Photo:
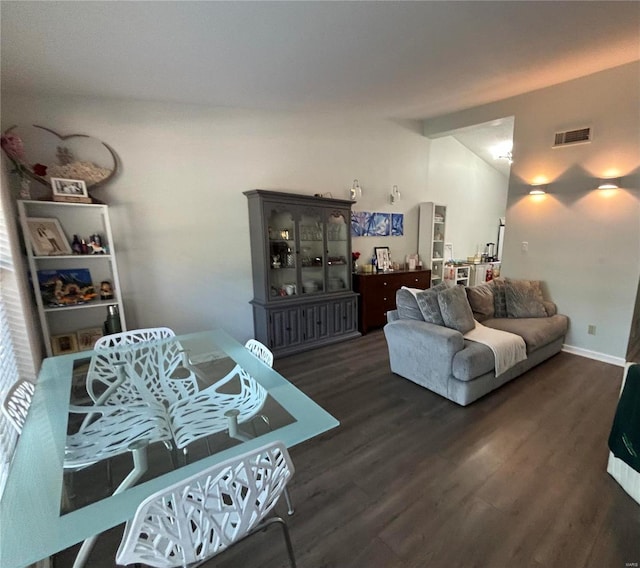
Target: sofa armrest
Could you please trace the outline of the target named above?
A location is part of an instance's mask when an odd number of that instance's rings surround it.
[[[431,388],[437,392],[447,392],[447,382],[452,373],[452,363],[454,355],[464,348],[464,339],[462,334],[455,330],[422,321],[403,319],[388,322],[383,328],[388,345],[391,370],[395,373]]]

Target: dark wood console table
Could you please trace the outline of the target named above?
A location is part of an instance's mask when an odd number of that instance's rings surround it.
[[[426,289],[430,287],[431,270],[413,270],[411,271],[403,271],[383,272],[368,274],[353,274],[353,290],[359,294],[359,331],[364,334],[371,329],[383,326],[386,322],[386,312],[396,308],[395,297],[397,290],[404,286],[415,288]]]

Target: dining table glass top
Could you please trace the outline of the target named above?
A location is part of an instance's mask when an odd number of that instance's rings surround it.
[[[223,330],[214,330],[183,335],[175,338],[197,371],[198,386],[202,391],[235,368],[240,368],[266,390],[266,399],[259,413],[264,419],[240,424],[240,439],[230,437],[227,431],[218,432],[189,444],[187,464],[178,450],[171,454],[162,442],[151,443],[147,449],[149,468],[137,483],[117,495],[110,493],[133,468],[132,455],[126,452],[110,460],[114,486],[109,489],[104,461],[74,472],[71,487],[67,484],[67,498],[63,500],[63,467],[67,435],[77,430],[69,405],[91,405],[84,387],[88,363],[97,352],[88,351],[44,359],[31,407],[16,449],[0,504],[0,566],[7,568],[26,566],[132,518],[137,506],[149,495],[219,462],[275,440],[280,440],[289,448],[337,426],[338,421],[273,369],[263,363]],[[176,380],[180,380],[183,369],[176,369]],[[235,389],[233,382],[224,388]]]

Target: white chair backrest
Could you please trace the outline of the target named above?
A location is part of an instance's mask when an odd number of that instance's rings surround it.
[[[21,379],[12,385],[3,403],[2,409],[3,413],[19,434],[21,433],[25,422],[28,411],[35,389],[35,384],[25,379]]]
[[[270,367],[274,366],[273,365],[273,353],[262,343],[255,339],[249,339],[245,344],[245,348],[246,348],[257,357]]]
[[[167,327],[134,330],[106,336],[96,341],[95,350],[87,376],[87,390],[94,403],[115,404],[138,404],[141,400],[169,404],[181,398],[195,394],[199,389],[195,375],[190,370],[185,378],[174,378],[173,373],[183,364],[182,347],[175,337],[175,333]],[[125,380],[116,388],[110,388],[122,378]],[[110,389],[108,397],[101,396],[105,391]]]
[[[132,521],[128,522],[116,558],[117,565],[140,563],[155,567],[176,568],[213,557],[247,535],[273,508],[295,470],[285,446],[280,442],[275,442],[211,467],[150,496],[140,504]]]

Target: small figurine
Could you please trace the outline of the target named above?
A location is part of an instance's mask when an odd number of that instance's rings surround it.
[[[110,300],[114,298],[114,293],[112,285],[109,281],[102,281],[100,287],[100,298],[103,300]]]

